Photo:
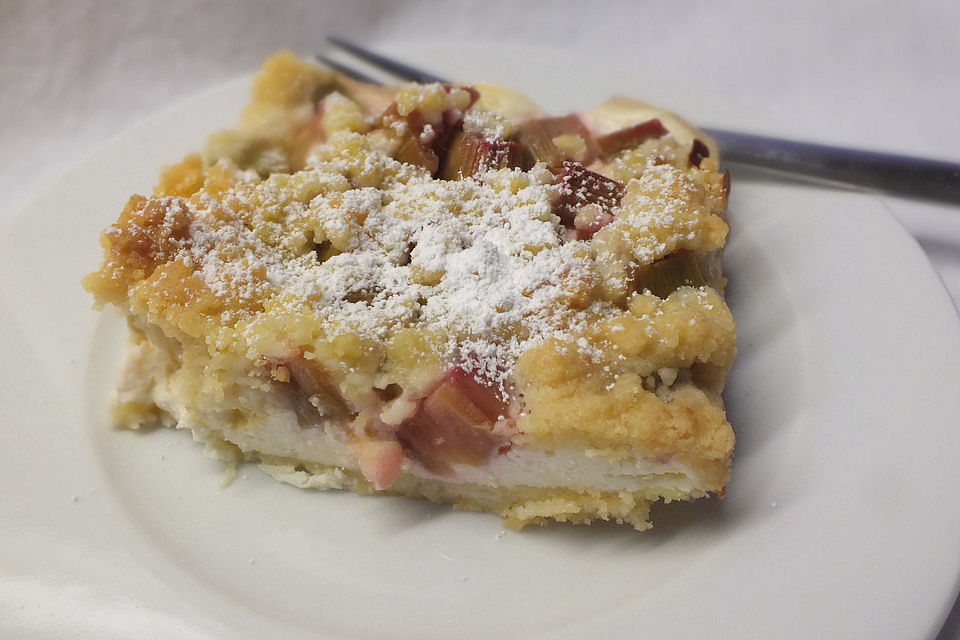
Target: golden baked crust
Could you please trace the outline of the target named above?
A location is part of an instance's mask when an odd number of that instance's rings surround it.
[[[735,326],[723,297],[719,259],[728,234],[725,212],[729,184],[711,140],[674,116],[620,97],[574,119],[548,119],[530,102],[502,87],[367,87],[286,52],[269,58],[254,81],[253,98],[237,129],[212,136],[206,151],[164,169],[152,197],[132,196],[118,220],[103,233],[104,262],[83,281],[99,304],[112,303],[130,316],[136,355],[128,366],[144,373],[120,395],[116,416],[127,426],[171,416],[211,441],[232,443],[247,457],[312,465],[319,475],[331,466],[289,450],[284,456],[269,448],[273,394],[307,423],[317,423],[354,445],[400,441],[406,457],[391,490],[496,511],[515,523],[613,518],[644,528],[649,502],[724,492],[735,440],[719,396],[735,354]],[[501,416],[473,418],[490,450],[577,451],[614,462],[643,459],[682,466],[697,478],[694,488],[635,491],[571,490],[566,487],[496,487],[442,481],[449,466],[422,450],[408,430],[423,405],[450,377],[450,366],[462,368],[497,394]],[[362,491],[372,486],[356,471],[341,466],[345,486]],[[458,463],[486,464],[470,450]],[[486,154],[481,168],[471,153]]]

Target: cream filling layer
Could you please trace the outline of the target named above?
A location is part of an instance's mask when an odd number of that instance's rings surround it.
[[[507,453],[495,454],[482,465],[456,464],[452,476],[437,476],[412,459],[404,463],[403,471],[420,478],[438,480],[452,484],[467,483],[497,488],[522,487],[559,488],[572,490],[631,491],[651,490],[661,487],[684,494],[704,492],[703,484],[692,469],[677,461],[661,462],[647,458],[614,461],[588,450],[576,449],[545,451],[515,446]],[[153,401],[176,420],[178,428],[190,429],[200,441],[214,436],[229,442],[248,454],[262,454],[354,470],[359,469],[356,453],[348,443],[321,426],[303,427],[292,410],[280,407],[257,418],[246,417],[240,426],[227,418],[232,412],[195,412],[157,386]]]

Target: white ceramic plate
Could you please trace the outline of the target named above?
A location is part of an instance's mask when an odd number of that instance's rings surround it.
[[[108,429],[104,410],[125,329],[116,316],[95,313],[78,280],[99,262],[98,232],[115,218],[129,193],[149,191],[159,166],[198,146],[206,134],[232,122],[245,98],[246,82],[238,80],[159,113],[81,163],[0,233],[0,453],[0,637],[352,638],[626,637],[669,638],[921,638],[935,634],[953,598],[960,570],[960,424],[960,326],[951,302],[920,249],[874,198],[735,180],[731,205],[732,235],[726,260],[730,300],[739,326],[740,354],[725,396],[738,441],[733,480],[725,499],[656,508],[654,531],[641,535],[624,526],[563,527],[506,534],[494,515],[456,512],[419,501],[300,491],[249,469],[227,488],[219,488],[220,464],[203,457],[187,433],[164,430],[138,434]],[[557,109],[584,106],[625,87],[700,117],[711,112],[711,102],[647,80],[625,65],[570,63],[560,81],[543,82],[542,69],[557,68],[556,56],[531,52],[420,49],[404,53],[446,73],[508,81]]]

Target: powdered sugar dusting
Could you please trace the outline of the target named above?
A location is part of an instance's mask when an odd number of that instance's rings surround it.
[[[402,326],[423,326],[446,338],[444,358],[461,362],[494,381],[505,382],[521,352],[552,337],[569,339],[579,331],[588,315],[570,302],[577,291],[589,289],[597,277],[587,243],[565,241],[559,220],[551,211],[552,187],[538,183],[519,171],[501,170],[458,181],[437,180],[417,172],[400,171],[395,160],[372,153],[363,160],[363,166],[343,167],[343,158],[318,162],[296,176],[303,182],[334,184],[326,172],[349,174],[374,169],[387,175],[381,186],[323,190],[306,202],[298,201],[270,182],[239,180],[228,197],[202,198],[193,218],[190,243],[181,256],[216,295],[248,298],[272,296],[290,309],[307,306],[321,313],[330,326],[385,341]],[[308,238],[307,249],[292,257],[279,249],[295,228]]]

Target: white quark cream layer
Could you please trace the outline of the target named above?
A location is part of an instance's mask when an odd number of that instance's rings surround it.
[[[404,472],[420,478],[443,481],[452,484],[467,483],[499,488],[520,487],[561,488],[573,490],[638,491],[666,486],[681,493],[698,493],[703,485],[694,470],[677,461],[663,462],[647,458],[614,461],[586,450],[559,450],[551,452],[515,447],[506,453],[496,454],[485,464],[476,466],[463,464],[453,465],[455,472],[452,476],[438,476],[428,471],[415,461],[408,462]],[[279,405],[258,419],[246,422],[241,430],[224,417],[230,412],[195,412],[178,401],[175,394],[165,392],[162,384],[153,389],[153,401],[176,420],[177,427],[191,430],[198,440],[222,439],[235,445],[247,454],[261,454],[355,470],[359,467],[355,452],[345,441],[333,434],[340,429],[318,426],[302,426],[295,412]]]

